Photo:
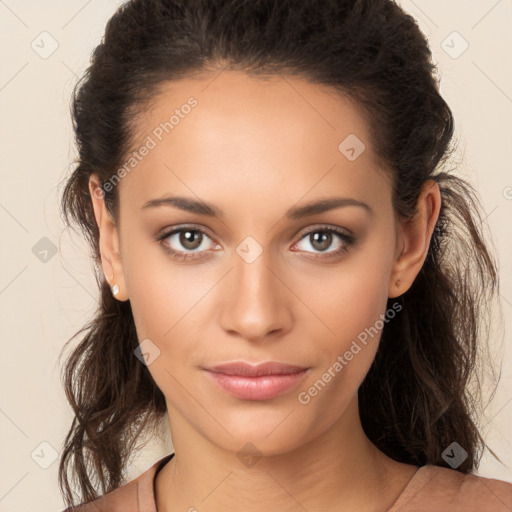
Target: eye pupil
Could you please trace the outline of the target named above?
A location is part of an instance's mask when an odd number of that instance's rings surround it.
[[[188,249],[195,249],[201,245],[201,235],[198,231],[190,230],[185,230],[180,233],[180,243],[184,247]]]
[[[324,250],[329,248],[332,242],[332,233],[324,231],[319,231],[312,234],[312,245],[319,250]],[[320,247],[315,247],[315,243],[318,243],[318,239],[320,239]]]

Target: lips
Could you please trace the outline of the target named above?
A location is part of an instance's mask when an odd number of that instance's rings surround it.
[[[205,369],[208,376],[224,391],[238,398],[246,400],[267,400],[280,395],[298,386],[310,368],[277,362],[267,362],[254,365],[239,361],[219,365]]]
[[[307,369],[306,367],[276,362],[266,362],[256,365],[252,365],[248,363],[238,361],[236,362],[221,364],[213,367],[205,368],[209,371],[215,373],[220,373],[226,375],[235,375],[247,377],[256,377],[270,375],[286,375],[301,372]]]

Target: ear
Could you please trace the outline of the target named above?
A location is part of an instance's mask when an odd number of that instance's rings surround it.
[[[388,297],[393,298],[399,296],[409,289],[422,267],[427,255],[433,231],[439,216],[441,205],[441,196],[439,187],[436,181],[429,179],[423,185],[417,203],[417,213],[408,221],[401,221],[398,228],[395,258],[390,279]]]
[[[89,188],[96,221],[99,231],[99,243],[102,267],[107,281],[111,288],[116,283],[119,287],[119,293],[114,297],[121,301],[126,301],[128,298],[124,277],[123,269],[119,247],[119,235],[117,227],[106,207],[104,199],[104,193],[97,175],[93,174],[89,180]]]

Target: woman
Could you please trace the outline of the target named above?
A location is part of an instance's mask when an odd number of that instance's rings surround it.
[[[101,276],[101,307],[65,366],[65,388],[76,418],[66,439],[60,467],[60,486],[72,510],[71,474],[78,481],[80,510],[213,511],[307,510],[314,511],[511,510],[512,484],[474,475],[484,443],[472,415],[479,401],[467,384],[477,368],[476,351],[485,340],[480,324],[497,288],[497,268],[480,232],[478,203],[469,184],[442,169],[451,149],[454,116],[440,95],[428,45],[413,19],[390,0],[253,0],[134,0],[123,5],[108,23],[104,40],[94,51],[92,64],[75,91],[73,111],[80,158],[64,190],[62,206],[68,222],[76,221],[90,241]],[[123,484],[123,474],[140,434],[151,430],[164,415],[168,418],[174,450],[134,480]]]

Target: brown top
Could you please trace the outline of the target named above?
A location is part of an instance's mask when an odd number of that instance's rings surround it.
[[[387,512],[512,512],[512,483],[469,474],[463,474],[455,470],[431,465],[420,467]],[[170,454],[157,461],[137,478],[87,504],[65,509],[63,512],[157,512],[155,501],[155,476],[175,454]]]

